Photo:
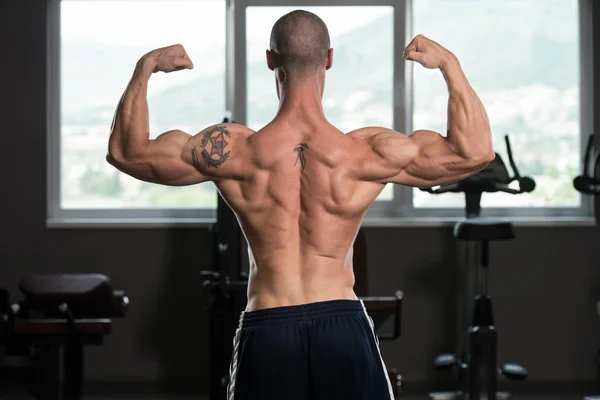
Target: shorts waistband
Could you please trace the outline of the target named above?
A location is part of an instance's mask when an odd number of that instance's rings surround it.
[[[362,300],[331,300],[327,301],[298,305],[277,307],[253,311],[247,311],[242,313],[242,327],[248,327],[286,322],[294,322],[309,321],[321,318],[327,318],[348,315],[352,315],[365,310]]]

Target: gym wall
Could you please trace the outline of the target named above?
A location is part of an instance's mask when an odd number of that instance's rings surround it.
[[[0,36],[4,45],[0,65],[0,151],[0,163],[4,178],[1,204],[4,211],[0,252],[0,285],[8,287],[17,295],[17,281],[25,272],[100,272],[111,276],[115,287],[126,291],[132,302],[128,318],[116,322],[113,333],[103,347],[89,349],[86,368],[88,379],[95,382],[192,383],[203,392],[207,386],[207,341],[206,322],[198,271],[208,268],[209,234],[207,229],[49,229],[45,227],[46,209],[46,1],[1,0],[0,5]],[[522,363],[530,370],[530,381],[593,381],[597,374],[593,359],[600,342],[600,317],[596,314],[595,303],[600,297],[600,229],[593,227],[518,227],[516,241],[491,245],[491,292],[500,333],[500,359]],[[408,382],[433,382],[441,379],[430,363],[437,352],[450,350],[454,342],[453,313],[449,301],[455,294],[452,287],[446,287],[455,250],[450,228],[372,228],[367,230],[370,288],[372,295],[392,295],[397,288],[405,292],[403,336],[398,342],[383,343],[383,354],[388,365],[396,367]],[[596,70],[600,70],[600,23],[594,29]],[[596,77],[594,86],[596,115],[600,115],[600,77]],[[593,20],[600,21],[600,6],[596,3]],[[595,132],[600,132],[600,118],[595,118]]]

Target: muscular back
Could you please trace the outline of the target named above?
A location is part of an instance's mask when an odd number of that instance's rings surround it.
[[[248,300],[248,310],[339,299],[353,299],[352,244],[365,212],[387,183],[424,187],[460,180],[482,169],[492,159],[489,149],[467,153],[458,145],[431,131],[416,131],[409,137],[381,127],[362,128],[345,135],[322,119],[312,120],[305,116],[301,118],[277,118],[258,133],[238,124],[224,124],[212,126],[193,136],[177,130],[167,132],[128,153],[124,153],[119,134],[112,133],[107,160],[121,170],[141,180],[175,186],[189,185],[212,180],[236,214],[249,245],[250,273]]]
[[[243,143],[247,148],[242,152],[250,158],[244,168],[245,176],[240,180],[216,180],[217,187],[236,214],[249,245],[250,270],[249,305],[251,309],[311,302],[339,298],[355,298],[352,289],[354,282],[352,270],[352,244],[366,210],[385,186],[381,183],[358,180],[353,173],[364,141],[344,134],[327,123],[299,130],[280,122],[273,122],[258,132],[248,135]],[[242,143],[235,143],[235,147],[242,147]]]

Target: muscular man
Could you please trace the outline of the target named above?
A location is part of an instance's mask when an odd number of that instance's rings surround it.
[[[385,127],[366,127],[344,134],[326,120],[321,103],[326,72],[332,66],[333,58],[327,27],[317,15],[303,11],[294,11],[280,18],[273,27],[266,57],[269,69],[274,71],[279,108],[273,120],[258,132],[238,124],[216,124],[194,135],[177,130],[164,133],[154,140],[149,140],[148,107],[146,97],[148,81],[152,73],[194,68],[181,44],[151,51],[140,59],[116,112],[109,144],[108,161],[120,170],[143,181],[178,186],[212,181],[235,213],[249,245],[250,270],[247,307],[235,336],[228,395],[230,400],[320,400],[349,399],[379,400],[393,398],[371,321],[353,291],[352,249],[354,240],[366,211],[387,183],[424,187],[460,180],[482,169],[494,158],[489,124],[484,107],[467,80],[456,57],[437,43],[419,34],[406,48],[403,57],[431,69],[441,69],[449,90],[447,137],[423,129],[406,136]]]

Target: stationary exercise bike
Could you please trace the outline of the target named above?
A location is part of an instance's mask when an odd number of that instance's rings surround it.
[[[465,194],[466,202],[466,219],[455,223],[453,236],[460,240],[468,241],[467,245],[479,251],[479,261],[477,266],[473,266],[466,271],[466,315],[472,315],[468,329],[466,320],[460,328],[467,328],[461,355],[449,354],[442,354],[436,357],[434,365],[437,370],[458,370],[459,390],[451,392],[437,392],[428,394],[430,400],[464,399],[475,400],[501,400],[509,398],[509,394],[505,392],[497,392],[497,379],[500,374],[511,380],[525,380],[528,374],[525,368],[517,364],[508,363],[497,367],[497,347],[498,335],[493,320],[492,303],[487,291],[488,285],[487,278],[489,263],[489,242],[497,240],[510,240],[516,238],[512,222],[497,219],[481,218],[481,199],[482,193],[502,192],[512,194],[528,193],[535,189],[535,183],[533,179],[521,176],[515,164],[508,136],[505,137],[509,162],[515,175],[511,177],[501,157],[496,153],[495,159],[483,170],[476,174],[459,182],[442,185],[436,188],[422,188],[421,190],[434,194],[439,194],[451,192]],[[518,182],[518,189],[508,186],[514,182]],[[469,299],[474,299],[469,306]]]
[[[600,193],[600,152],[594,151],[594,134],[592,133],[589,137],[583,161],[583,168],[582,175],[576,177],[573,181],[574,188],[581,193],[589,195],[594,195]],[[600,350],[598,350],[595,359],[597,366],[600,367]],[[598,396],[588,396],[583,399],[585,400],[600,400],[600,395]]]

